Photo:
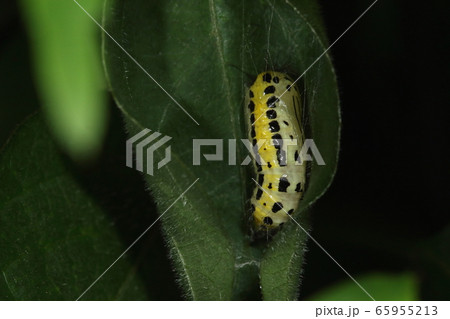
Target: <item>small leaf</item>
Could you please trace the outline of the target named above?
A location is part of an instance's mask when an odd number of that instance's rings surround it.
[[[305,232],[294,224],[290,224],[285,231],[280,233],[277,238],[269,246],[264,255],[261,265],[261,279],[262,293],[265,300],[293,300],[297,299],[300,283],[299,281],[301,273],[303,258],[306,248],[307,236]]]
[[[85,160],[94,156],[99,152],[105,134],[107,119],[106,102],[101,65],[99,42],[99,28],[74,1],[46,0],[21,0],[22,9],[32,46],[32,57],[35,75],[35,81],[46,118],[57,140],[74,159]],[[103,0],[79,1],[93,17],[100,17]]]
[[[412,273],[395,274],[377,273],[367,274],[368,275],[358,276],[355,278],[362,287],[377,301],[411,301],[418,300],[419,296],[419,288],[417,279]],[[338,283],[319,292],[309,299],[319,301],[368,301],[373,300],[367,294],[350,279],[346,279],[345,281]]]

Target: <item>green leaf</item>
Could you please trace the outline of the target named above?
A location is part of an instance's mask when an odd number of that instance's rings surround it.
[[[261,263],[261,283],[262,293],[265,300],[296,300],[299,292],[299,281],[302,268],[303,256],[306,250],[307,237],[306,232],[310,229],[305,227],[304,223],[302,222],[305,231],[300,228],[297,225],[292,223],[282,232],[276,238],[269,246],[265,253]]]
[[[449,290],[448,288],[450,284],[450,257],[448,244],[450,241],[450,225],[447,225],[436,235],[420,243],[411,249],[410,255],[413,260],[415,265],[417,265],[421,274],[422,294],[422,300],[449,300],[450,296]]]
[[[96,155],[100,150],[106,129],[107,117],[104,79],[102,73],[99,42],[99,28],[74,1],[46,0],[21,0],[22,9],[29,35],[32,51],[32,57],[36,84],[44,113],[57,140],[74,159],[85,160]],[[78,2],[94,17],[100,17],[103,0],[90,1],[82,0]]]
[[[377,273],[366,274],[355,278],[365,290],[369,292],[376,301],[411,301],[418,300],[419,296],[419,287],[417,277],[410,273],[395,274]],[[329,287],[309,298],[310,300],[321,301],[368,301],[372,300],[350,279],[346,280]]]
[[[322,26],[317,32],[312,26],[320,25],[315,1],[184,1],[120,1],[106,0],[104,24],[106,29],[117,43],[104,34],[104,65],[112,93],[124,117],[129,137],[146,128],[171,137],[172,162],[145,178],[162,212],[198,177],[198,181],[189,191],[182,202],[176,202],[170,212],[162,216],[163,230],[186,297],[197,300],[210,299],[254,299],[261,295],[257,286],[262,285],[263,299],[296,299],[306,235],[294,224],[288,226],[269,243],[251,243],[248,234],[247,194],[254,184],[245,168],[228,164],[228,139],[244,139],[243,104],[247,88],[260,72],[269,69],[286,72],[299,77],[326,49]],[[327,165],[323,166],[312,165],[308,189],[296,218],[308,229],[305,212],[311,204],[321,196],[330,183],[336,169],[340,123],[336,82],[329,56],[325,56],[313,65],[299,83],[307,105],[306,124]],[[202,157],[200,166],[193,165],[192,139],[224,139],[224,161],[208,162]],[[241,162],[247,154],[243,147],[237,147],[237,163]],[[185,113],[154,81],[155,79],[189,114]],[[281,278],[288,288],[279,290],[277,278]],[[156,158],[164,158],[164,147],[156,151]],[[213,148],[203,148],[202,153],[215,153]]]
[[[75,168],[58,150],[40,116],[32,116],[19,128],[0,154],[0,300],[76,300],[150,224],[156,218],[147,212],[153,207],[137,175],[130,175],[130,171],[110,151],[98,166],[86,171]],[[83,296],[83,300],[141,300],[157,298],[159,294],[166,298],[175,298],[166,291],[172,281],[165,271],[168,267],[161,245],[158,241],[158,236],[150,238],[146,237],[123,257]],[[146,290],[155,285],[161,287],[159,291]],[[117,149],[117,143],[109,138],[109,142]]]

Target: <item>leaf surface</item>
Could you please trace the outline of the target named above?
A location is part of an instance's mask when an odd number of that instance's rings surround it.
[[[325,161],[325,166],[312,165],[308,188],[296,218],[303,223],[306,218],[304,213],[312,203],[320,197],[329,185],[336,169],[340,122],[336,82],[329,56],[325,55],[310,68],[311,64],[327,49],[315,1],[146,1],[141,0],[123,1],[106,0],[104,26],[117,43],[104,35],[104,64],[111,90],[124,117],[129,137],[146,128],[171,137],[172,161],[145,179],[156,200],[161,212],[198,178],[198,182],[162,218],[164,232],[174,264],[186,296],[197,300],[248,299],[259,298],[258,286],[261,281],[263,299],[296,299],[304,245],[306,238],[302,230],[292,224],[269,243],[251,244],[248,235],[248,214],[246,207],[249,191],[254,185],[246,168],[236,165],[229,165],[229,139],[240,139],[248,136],[244,131],[243,104],[245,94],[258,73],[270,69],[286,72],[297,78],[309,68],[307,73],[299,82],[307,109],[305,121],[309,136],[313,138]],[[201,156],[201,166],[193,165],[193,139],[223,139],[224,161],[207,161]],[[249,154],[239,142],[236,153],[237,165]],[[278,292],[274,276],[283,278],[290,288]],[[214,147],[204,147],[201,154],[215,154]],[[155,151],[156,157],[164,158],[165,146]]]

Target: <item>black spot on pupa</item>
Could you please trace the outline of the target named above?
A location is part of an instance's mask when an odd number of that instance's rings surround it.
[[[267,118],[269,119],[273,119],[277,117],[277,114],[275,110],[268,110],[266,113]]]
[[[276,132],[280,131],[280,127],[277,121],[271,121],[269,124],[269,130],[272,132]]]
[[[297,161],[299,157],[299,154],[297,150],[296,149],[294,156],[294,160]]]
[[[258,184],[262,186],[264,181],[264,174],[259,174],[258,177]]]
[[[282,138],[280,134],[274,134],[272,137],[274,147],[277,149],[283,148],[282,147],[283,143]]]
[[[287,126],[289,126],[289,123],[287,121],[283,121],[283,123]]]
[[[271,225],[273,224],[273,220],[269,217],[264,217],[263,222],[263,223],[267,225]]]
[[[269,73],[265,73],[262,78],[263,80],[264,81],[270,83],[271,81],[271,75]]]
[[[270,94],[275,92],[275,87],[271,85],[271,86],[266,87],[264,91],[264,94]]]
[[[287,85],[286,88],[287,91],[290,91],[291,85]]]
[[[266,103],[268,107],[272,108],[275,107],[276,107],[276,103],[280,100],[277,97],[273,96],[269,98]]]
[[[290,185],[290,183],[286,177],[281,177],[280,180],[278,190],[280,192],[287,192],[287,189]]]
[[[254,94],[251,89],[249,92],[249,97],[252,98],[254,97]]]
[[[271,189],[272,189],[272,183],[269,183],[268,188]]]
[[[277,159],[279,163],[280,166],[287,166],[287,162],[286,153],[284,150],[280,149],[278,149],[277,152]]]
[[[267,166],[268,164],[268,168],[271,168],[272,166],[270,162],[268,162]]]
[[[273,79],[274,83],[279,83],[279,79],[276,75]]]
[[[266,203],[263,203],[264,206],[266,206]]]
[[[252,127],[251,132],[251,136],[253,139],[256,135],[255,129],[256,128]]]
[[[294,209],[292,209],[288,211],[288,214],[291,215],[292,215],[292,214],[294,211]]]
[[[250,122],[253,126],[254,121],[255,123],[255,118],[254,114],[251,114],[250,118]]]
[[[255,105],[253,101],[250,101],[248,105],[248,107],[251,113],[252,112],[253,112],[255,108]]]
[[[254,155],[255,159],[255,162],[257,169],[258,172],[261,172],[262,171],[261,162],[261,158],[257,152],[256,148],[258,147],[254,146],[253,146],[255,157]]]
[[[301,190],[301,183],[298,183],[296,186],[295,190],[296,192],[300,192]]]
[[[271,212],[276,213],[282,209],[283,207],[282,203],[281,202],[277,202],[273,205],[272,210],[273,211]]]
[[[261,197],[263,192],[262,189],[259,188],[256,194],[256,200],[259,200]]]
[[[274,134],[272,137],[273,144],[274,146],[277,150],[277,159],[280,166],[286,166],[287,164],[286,153],[283,149],[282,151],[283,142],[282,138],[280,134]]]
[[[290,134],[290,139],[293,140],[293,136],[291,135]]]

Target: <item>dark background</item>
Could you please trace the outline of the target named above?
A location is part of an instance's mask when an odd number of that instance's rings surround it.
[[[417,275],[421,284],[421,298],[426,299],[449,299],[450,291],[436,288],[432,272],[440,272],[430,266],[422,255],[434,248],[421,245],[447,227],[450,221],[448,198],[448,145],[449,69],[450,38],[449,5],[442,1],[431,1],[419,6],[410,1],[380,1],[331,49],[340,89],[343,125],[339,166],[336,177],[330,189],[316,205],[313,214],[313,235],[352,275],[377,270],[393,272],[412,271]],[[306,296],[346,276],[318,247],[310,243],[301,295]],[[321,1],[328,36],[331,44],[373,1]],[[448,261],[450,249],[445,242]]]
[[[449,299],[447,286],[436,282],[449,282],[449,262],[442,268],[424,257],[436,247],[432,240],[450,224],[447,188],[448,173],[446,149],[449,136],[447,118],[450,96],[448,88],[449,70],[448,63],[450,40],[449,6],[443,1],[431,1],[416,7],[409,1],[380,0],[331,50],[340,88],[343,126],[339,168],[334,182],[329,190],[315,206],[313,213],[313,235],[351,274],[362,274],[374,271],[396,272],[411,271],[419,278],[422,299]],[[3,2],[0,17],[0,100],[5,102],[0,109],[0,145],[4,142],[17,124],[38,107],[36,90],[32,82],[27,38],[15,2]],[[302,300],[329,285],[347,277],[318,247],[310,242],[301,294]],[[345,1],[320,1],[329,38],[331,43],[370,5],[370,1],[349,0]],[[174,285],[169,285],[162,298],[173,299],[180,297]],[[448,255],[440,257],[449,261],[450,248]]]

